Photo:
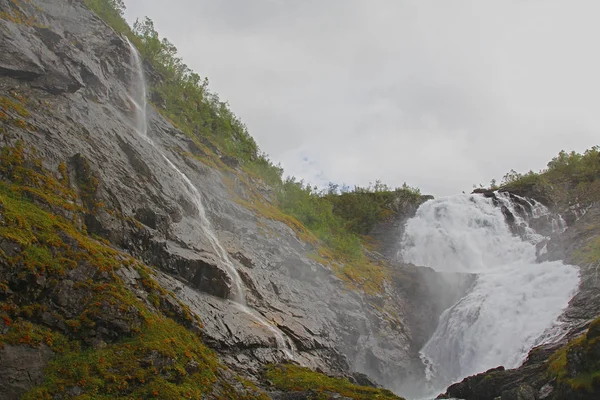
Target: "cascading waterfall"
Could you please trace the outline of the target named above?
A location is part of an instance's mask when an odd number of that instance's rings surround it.
[[[465,377],[501,365],[511,369],[524,361],[530,349],[552,334],[552,328],[577,288],[579,277],[577,268],[557,261],[537,263],[535,244],[545,238],[532,230],[524,219],[515,210],[507,195],[496,193],[497,206],[493,199],[478,195],[461,195],[429,201],[420,206],[415,217],[407,221],[401,254],[404,261],[433,268],[437,271],[475,273],[477,277],[470,291],[456,304],[441,315],[437,329],[420,352],[427,367],[429,390],[439,393],[449,385]],[[524,239],[512,234],[501,209],[502,204],[512,211],[517,225],[525,230]],[[531,203],[533,217],[548,215],[548,210],[539,203]],[[560,223],[555,222],[556,229],[565,229]]]
[[[147,100],[147,89],[140,55],[134,45],[127,39],[130,49],[130,62],[135,74],[132,83],[129,96],[134,108],[135,130],[143,139],[159,152],[170,167],[180,176],[189,197],[193,202],[197,210],[202,231],[219,259],[225,267],[233,282],[234,292],[230,299],[238,309],[247,314],[265,328],[274,336],[278,349],[282,350],[288,359],[295,359],[294,352],[294,347],[290,340],[255,311],[247,307],[241,278],[227,252],[221,244],[210,221],[207,217],[200,192],[186,175],[175,166],[147,135],[147,118],[146,114]]]

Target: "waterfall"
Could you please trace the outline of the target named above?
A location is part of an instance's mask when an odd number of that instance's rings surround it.
[[[210,221],[207,217],[201,194],[186,174],[179,170],[176,166],[154,143],[148,136],[148,131],[146,110],[147,106],[147,88],[141,58],[136,48],[130,41],[126,39],[130,49],[130,63],[135,73],[131,83],[129,97],[134,109],[135,131],[139,135],[157,151],[159,152],[169,166],[180,176],[187,194],[196,207],[202,232],[209,242],[213,250],[227,271],[233,283],[234,292],[230,299],[237,308],[250,316],[270,332],[274,336],[278,349],[282,350],[288,359],[295,359],[294,347],[290,340],[255,311],[247,307],[245,297],[242,280],[226,250],[222,246]]]
[[[542,337],[549,338],[548,333],[576,290],[579,280],[578,268],[557,261],[536,263],[536,244],[545,238],[529,227],[528,221],[517,212],[506,194],[497,193],[495,199],[477,195],[461,195],[429,201],[421,205],[415,216],[407,222],[401,253],[403,261],[432,268],[438,271],[475,273],[477,277],[470,291],[456,304],[441,315],[437,329],[420,352],[426,366],[430,389],[438,392],[467,376],[501,365],[511,369],[523,362],[531,348],[539,344]],[[507,207],[515,219],[513,223],[521,227],[525,234],[521,236],[513,235],[502,212],[502,206]],[[532,218],[549,215],[548,209],[538,203],[530,202]],[[561,220],[557,219],[553,226],[560,230],[564,229]]]

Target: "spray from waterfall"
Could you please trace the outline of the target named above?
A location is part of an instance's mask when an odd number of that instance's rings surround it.
[[[439,391],[462,378],[501,365],[511,369],[523,362],[531,348],[539,344],[542,337],[548,337],[548,329],[552,327],[568,303],[578,285],[579,277],[577,268],[560,262],[536,262],[536,244],[545,238],[531,229],[526,219],[519,215],[506,195],[496,194],[496,200],[474,195],[462,195],[432,200],[421,205],[415,217],[408,221],[402,244],[402,256],[404,261],[433,268],[437,271],[475,273],[477,277],[470,291],[456,304],[441,315],[437,329],[420,352],[427,367],[426,373],[432,391]],[[521,228],[525,236],[519,237],[512,233],[501,210],[502,205],[512,208],[515,224]],[[549,211],[538,202],[532,212],[533,217],[547,216]],[[558,221],[555,228],[563,229]]]
[[[231,298],[237,308],[251,317],[270,332],[274,337],[278,348],[290,359],[294,359],[294,347],[290,340],[255,311],[247,307],[242,280],[226,250],[224,249],[216,235],[216,232],[207,216],[202,200],[201,194],[191,181],[154,143],[148,136],[146,111],[147,103],[147,91],[141,58],[135,46],[127,39],[130,49],[130,62],[135,74],[131,87],[129,98],[134,107],[135,129],[138,134],[157,151],[159,152],[169,166],[180,176],[188,196],[193,202],[197,211],[202,232],[209,242],[211,246],[231,278],[234,288]]]

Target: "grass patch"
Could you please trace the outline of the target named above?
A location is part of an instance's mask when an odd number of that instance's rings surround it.
[[[600,263],[600,237],[596,237],[587,244],[574,252],[574,256],[578,263],[583,263],[596,264]],[[595,230],[598,227],[594,227]]]
[[[316,391],[316,399],[330,399],[330,393],[336,393],[349,398],[359,400],[401,400],[402,398],[393,394],[390,390],[355,385],[349,382],[347,379],[330,377],[324,374],[318,373],[306,368],[290,364],[283,365],[270,365],[266,367],[265,377],[279,390],[294,392],[295,391]]]
[[[13,91],[10,93],[12,97],[0,96],[0,121],[4,124],[11,125],[15,127],[33,132],[35,132],[36,128],[26,120],[30,117],[30,113],[26,107],[26,99],[17,92]],[[5,133],[6,129],[4,127],[0,127],[0,133]],[[0,19],[2,19],[2,12],[0,12]]]
[[[142,398],[180,399],[189,398],[198,399],[211,392],[219,374],[219,364],[215,353],[204,345],[198,336],[168,318],[157,318],[148,322],[138,335],[110,345],[100,350],[88,349],[65,352],[50,363],[47,369],[45,382],[39,387],[26,394],[23,399],[50,399],[76,387],[86,394],[77,398],[86,399]]]

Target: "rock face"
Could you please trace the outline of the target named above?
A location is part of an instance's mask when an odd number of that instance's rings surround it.
[[[3,382],[0,386],[0,398],[10,400],[20,398],[19,394],[33,387],[42,383],[44,377],[43,370],[47,362],[51,359],[53,352],[45,346],[38,349],[28,348],[29,347],[7,345],[0,353],[0,374]]]
[[[34,150],[46,169],[58,172],[63,167],[86,212],[81,227],[156,269],[156,281],[201,318],[204,339],[228,365],[252,378],[263,364],[285,360],[290,356],[278,348],[274,329],[293,343],[296,362],[336,375],[360,371],[379,383],[401,390],[405,382],[420,380],[422,368],[417,351],[434,329],[439,314],[461,296],[471,279],[464,276],[464,285],[433,305],[428,300],[445,282],[435,272],[397,263],[391,266],[393,272],[384,292],[373,296],[350,290],[331,268],[307,257],[315,251],[314,245],[303,241],[284,223],[264,217],[245,207],[244,187],[232,172],[222,172],[204,164],[192,154],[201,155],[199,148],[152,108],[148,106],[148,142],[134,128],[134,110],[128,94],[135,74],[130,64],[130,51],[126,42],[78,1],[50,0],[13,1],[0,0],[0,11],[17,8],[28,22],[0,19],[0,96],[19,99],[27,114],[19,124],[1,120],[3,147],[19,144]],[[34,351],[8,346],[0,351],[0,373],[11,378],[0,380],[0,397],[13,398],[40,381],[43,367],[50,357],[45,350]],[[207,233],[207,226],[188,186],[173,166],[187,176],[199,192],[214,234],[241,277],[251,314],[228,300],[235,288],[223,255]],[[78,300],[77,283],[83,276],[64,277],[56,291],[56,307],[74,308]],[[116,339],[127,326],[116,320],[106,320],[104,334],[92,346]],[[133,290],[140,278],[134,270],[122,268],[121,277]],[[11,367],[16,359],[22,360],[23,370]],[[228,159],[223,161],[235,170],[237,163]],[[259,318],[268,321],[271,329],[258,323]],[[9,254],[11,244],[7,242],[2,254]],[[86,274],[83,269],[72,274]]]

